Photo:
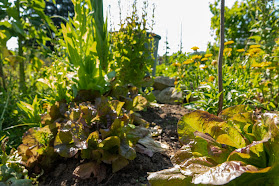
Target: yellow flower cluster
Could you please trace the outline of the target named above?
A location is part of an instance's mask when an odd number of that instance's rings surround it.
[[[206,65],[199,68],[204,69],[208,68],[208,66]]]
[[[194,60],[197,59],[201,59],[203,57],[200,55],[195,55],[191,58]]]
[[[201,61],[207,61],[209,59],[205,57],[206,58],[202,58]]]
[[[214,55],[212,54],[205,54],[204,57],[207,58],[212,57]]]
[[[209,76],[208,81],[210,82],[214,81],[215,77],[213,76]]]
[[[194,45],[191,49],[195,51],[196,51],[200,48],[196,46],[195,46]]]
[[[256,48],[260,48],[262,46],[258,45],[252,45],[251,44],[250,49]]]
[[[192,59],[188,59],[182,63],[185,65],[187,65],[193,63],[195,61]]]
[[[172,64],[172,66],[179,67],[181,66],[181,64],[176,62]]]
[[[234,43],[234,41],[228,41],[223,44],[225,45],[229,45]]]
[[[246,65],[242,66],[239,66],[240,69],[246,69]]]
[[[225,48],[223,52],[223,54],[229,56],[227,57],[231,56],[232,48]]]
[[[260,68],[266,67],[270,65],[272,63],[270,62],[266,62],[256,63],[256,62],[252,64],[251,67]]]
[[[240,52],[245,52],[245,49],[238,49],[235,51]]]

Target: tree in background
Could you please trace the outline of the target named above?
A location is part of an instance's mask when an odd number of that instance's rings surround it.
[[[52,29],[52,30],[56,30],[55,29],[50,18],[44,14],[45,2],[44,0],[25,1],[19,0],[12,3],[6,0],[0,0],[1,8],[1,25],[0,23],[1,33],[5,32],[6,41],[12,37],[18,37],[18,51],[16,56],[16,60],[19,64],[19,82],[20,92],[26,93],[26,78],[25,71],[26,65],[25,63],[27,59],[26,52],[32,53],[31,54],[28,59],[31,61],[33,51],[39,48],[46,49],[46,42],[51,39],[47,36],[47,32]],[[6,42],[2,42],[1,47],[6,49]],[[29,51],[27,51],[27,46],[28,48]],[[9,57],[14,57],[12,56],[6,56]]]
[[[51,1],[45,0],[46,5],[44,10],[45,14],[51,17],[52,16],[60,16],[66,19],[67,19],[69,15],[69,17],[73,18],[74,14],[74,6],[72,2],[72,0],[61,0]],[[52,20],[55,26],[61,27],[60,26],[63,21],[64,20],[58,17],[53,17]]]
[[[260,44],[264,45],[263,48],[266,52],[270,52],[275,44],[275,38],[278,37],[278,10],[276,10],[275,5],[273,0],[246,0],[242,1],[236,1],[234,5],[231,8],[225,7],[226,16],[225,14],[225,41],[234,41],[237,49],[245,48],[247,44]],[[217,54],[218,49],[217,45],[220,41],[220,29],[219,6],[220,0],[216,0],[214,3],[210,4],[210,10],[213,15],[211,19],[211,29],[214,33],[216,43],[210,43],[209,48],[213,54]],[[233,58],[235,54],[233,52],[230,57]]]

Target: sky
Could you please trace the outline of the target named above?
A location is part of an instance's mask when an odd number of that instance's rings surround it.
[[[155,4],[155,25],[153,29],[154,33],[161,36],[161,40],[159,41],[159,45],[158,54],[162,56],[165,52],[165,45],[166,37],[167,35],[169,46],[169,54],[176,52],[180,49],[181,34],[182,32],[182,52],[192,52],[191,48],[194,46],[198,46],[200,49],[200,51],[205,51],[207,47],[208,41],[213,41],[213,37],[211,35],[210,24],[210,20],[212,15],[209,9],[209,2],[213,3],[215,0],[149,0],[149,15],[152,16],[152,4]],[[119,16],[119,11],[118,0],[104,0],[104,12],[108,14],[109,26],[112,25],[111,28],[113,30],[120,28],[118,26],[120,21]],[[131,6],[134,0],[121,0],[122,18],[128,15],[131,11]],[[10,48],[14,48],[16,45],[16,39],[14,38],[13,40],[9,41],[8,46]],[[230,7],[234,4],[235,0],[225,0],[225,5]],[[141,7],[143,0],[137,0],[139,7],[138,9],[140,14]],[[279,0],[276,0],[278,5]]]

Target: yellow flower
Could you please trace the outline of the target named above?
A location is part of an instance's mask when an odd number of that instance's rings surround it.
[[[252,45],[251,44],[250,49],[262,47],[259,45]]]
[[[201,61],[205,61],[209,59],[207,58],[202,58]]]
[[[271,62],[267,62],[257,63],[256,62],[252,64],[251,67],[260,68],[268,66],[272,63]]]
[[[205,69],[209,67],[206,65],[204,66],[202,66],[201,69]]]
[[[233,44],[235,42],[233,41],[228,41],[223,44],[226,45]]]
[[[224,52],[231,52],[232,50],[232,48],[226,48],[225,47]]]
[[[172,66],[179,67],[181,66],[181,64],[176,62],[172,64]]]
[[[190,64],[194,62],[193,59],[188,59],[182,63],[186,65],[189,64]]]
[[[203,57],[199,55],[196,55],[192,57],[193,60],[197,59],[201,59]]]
[[[246,69],[246,65],[242,66],[239,66],[240,69]]]
[[[212,54],[205,54],[204,57],[207,58],[212,57],[214,55]]]
[[[245,49],[238,49],[235,51],[240,52],[245,52]]]
[[[175,80],[174,85],[177,85],[178,83],[178,81],[176,81]]]
[[[184,78],[185,74],[182,74],[181,77]]]
[[[47,109],[49,104],[47,103],[43,103],[43,109]]]
[[[215,66],[216,64],[217,66],[217,60],[213,60],[211,63],[211,65]]]
[[[272,70],[276,69],[276,67],[269,67],[266,69]]]
[[[199,84],[203,85],[208,84],[206,82],[202,82]]]
[[[210,82],[214,81],[215,77],[213,76],[209,76],[208,81]]]
[[[195,46],[194,45],[191,49],[195,51],[196,51],[200,48],[196,46]]]
[[[231,56],[231,54],[232,48],[225,48],[223,52],[223,54],[229,56],[227,57]]]

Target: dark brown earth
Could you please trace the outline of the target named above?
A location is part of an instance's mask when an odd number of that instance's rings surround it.
[[[79,179],[73,176],[73,172],[77,166],[84,162],[82,160],[73,158],[71,159],[61,159],[56,165],[51,172],[47,172],[39,179],[40,185],[51,185],[49,186],[58,185],[69,186],[76,185],[74,186],[91,185],[107,185],[124,186],[148,184],[147,177],[148,176],[147,172],[153,172],[168,168],[172,166],[170,159],[174,152],[180,148],[180,143],[178,142],[177,129],[177,123],[180,118],[189,111],[179,105],[173,105],[163,104],[165,105],[150,106],[146,111],[138,112],[141,114],[142,118],[149,122],[150,126],[154,126],[159,125],[163,130],[162,134],[154,139],[156,140],[169,145],[169,150],[163,153],[155,153],[151,158],[148,156],[137,152],[137,157],[132,161],[130,161],[129,165],[117,172],[113,174],[110,165],[106,166],[106,178],[101,183],[97,184],[97,180],[92,177],[88,179],[84,180]]]

